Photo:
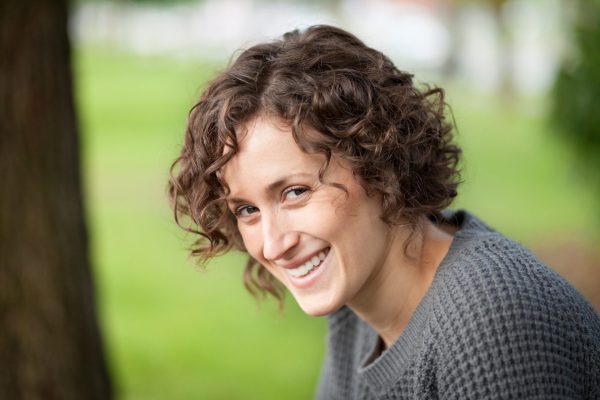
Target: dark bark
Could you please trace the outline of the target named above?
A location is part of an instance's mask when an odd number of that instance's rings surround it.
[[[111,389],[97,323],[81,192],[77,127],[73,102],[69,39],[67,33],[67,5],[65,1],[41,0],[2,0],[0,4],[0,375],[0,399],[107,399],[111,397]]]

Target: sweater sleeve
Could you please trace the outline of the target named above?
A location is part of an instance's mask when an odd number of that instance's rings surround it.
[[[437,344],[440,356],[437,385],[441,399],[600,399],[600,329],[598,316],[589,304],[565,281],[538,261],[528,252],[512,242],[491,240],[483,243],[481,248],[472,249],[467,261],[448,281],[443,298],[445,304],[439,304],[436,319],[439,328]]]

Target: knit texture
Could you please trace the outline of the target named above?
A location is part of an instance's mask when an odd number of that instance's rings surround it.
[[[560,276],[545,266],[523,247],[491,229],[471,214],[461,211],[447,217],[459,227],[448,253],[440,265],[429,289],[416,309],[401,336],[381,354],[381,341],[377,333],[345,306],[330,315],[326,355],[316,396],[322,400],[380,399],[600,399],[600,316],[581,295]]]

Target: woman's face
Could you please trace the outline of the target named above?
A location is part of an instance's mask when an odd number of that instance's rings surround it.
[[[306,313],[314,316],[329,314],[345,304],[351,305],[369,298],[369,283],[374,281],[389,256],[390,228],[380,219],[381,211],[380,196],[369,197],[343,160],[333,157],[324,177],[325,182],[343,184],[347,189],[347,193],[334,186],[320,183],[318,173],[325,160],[323,155],[305,153],[297,146],[290,129],[271,119],[257,118],[246,125],[246,134],[239,137],[239,152],[223,167],[223,178],[229,187],[228,206],[237,218],[237,223],[247,251],[273,275],[286,286]]]

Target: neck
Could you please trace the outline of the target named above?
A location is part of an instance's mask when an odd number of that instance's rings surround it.
[[[405,251],[405,243],[409,236],[406,228],[401,226],[395,227],[391,235],[388,255],[384,263],[368,281],[362,291],[363,295],[357,297],[349,306],[356,314],[378,332],[387,348],[399,337],[408,323],[413,313],[429,288],[439,265],[447,253],[453,238],[452,233],[442,229],[423,217],[419,224],[418,230]]]

